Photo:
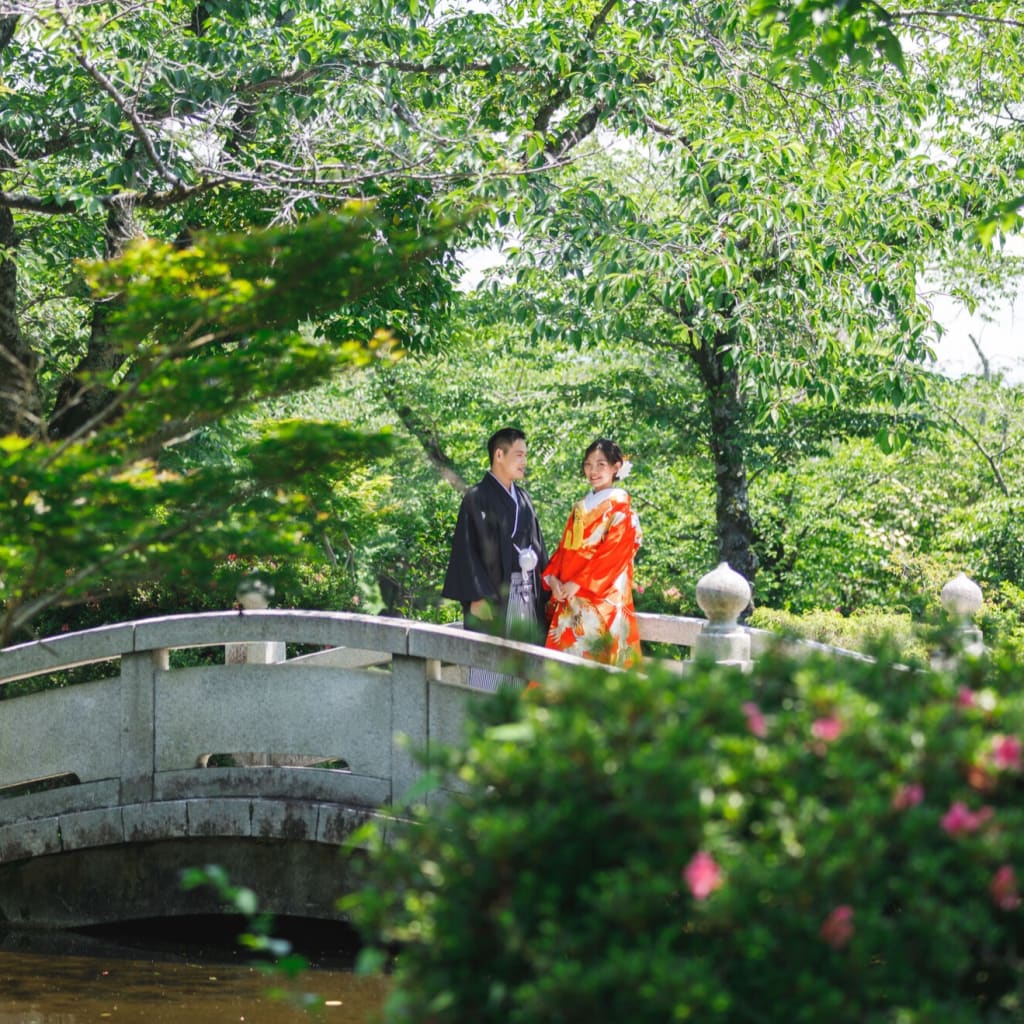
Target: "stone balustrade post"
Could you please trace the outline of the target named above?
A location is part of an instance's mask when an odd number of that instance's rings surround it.
[[[225,644],[225,665],[267,665],[283,662],[286,658],[286,644],[279,641],[255,641]],[[250,610],[260,610],[268,608],[270,599],[274,594],[274,586],[257,576],[246,576],[241,579],[236,589],[236,599],[243,613]],[[274,752],[239,752],[234,755],[237,764],[254,767],[274,765],[275,761]]]
[[[120,777],[120,799],[122,803],[146,802],[153,799],[156,764],[156,674],[169,669],[169,652],[164,650],[122,654],[120,661]]]
[[[718,663],[738,666],[746,670],[752,666],[750,637],[745,628],[739,625],[738,618],[750,602],[751,590],[748,581],[725,562],[721,562],[716,568],[701,578],[696,587],[696,601],[707,617],[707,623],[695,639],[693,647],[694,659],[712,659]]]
[[[276,641],[258,641],[260,642],[230,643],[225,645],[225,664],[276,664],[284,661],[286,657],[285,643]],[[242,579],[236,588],[236,598],[243,611],[269,608],[269,600],[274,596],[274,587],[257,576],[250,576]]]
[[[957,660],[964,655],[976,657],[987,653],[981,629],[972,622],[984,603],[981,588],[962,571],[955,577],[944,585],[940,593],[940,602],[954,626],[954,644],[953,661]],[[933,667],[943,667],[940,658],[933,658]]]

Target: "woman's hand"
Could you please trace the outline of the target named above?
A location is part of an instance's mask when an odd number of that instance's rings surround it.
[[[564,602],[569,600],[579,592],[579,586],[574,582],[564,583],[554,576],[547,576],[546,580],[556,601]]]

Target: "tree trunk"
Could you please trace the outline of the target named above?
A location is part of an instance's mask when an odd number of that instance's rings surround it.
[[[375,379],[385,399],[403,427],[420,445],[427,459],[442,478],[459,494],[464,494],[468,489],[468,485],[444,450],[434,423],[423,416],[404,400],[398,382],[383,368],[379,368]]]
[[[17,264],[13,256],[17,243],[15,223],[12,212],[7,207],[0,207],[0,435],[13,434],[28,436],[39,433],[41,425],[40,404],[36,381],[36,356],[25,340],[20,329],[17,283]],[[0,153],[3,148],[3,141],[0,137]]]
[[[110,405],[113,391],[102,383],[104,377],[119,370],[128,356],[110,341],[108,326],[111,304],[96,302],[93,307],[90,337],[86,353],[75,369],[60,385],[49,425],[49,436],[56,438],[68,438],[88,429],[102,419],[104,409]],[[131,206],[115,202],[109,208],[105,232],[105,257],[109,259],[119,254],[135,233]]]
[[[743,404],[740,393],[739,376],[735,368],[728,365],[725,358],[730,340],[727,335],[717,335],[713,343],[703,342],[689,351],[697,367],[704,385],[709,415],[709,440],[714,462],[716,486],[716,521],[719,561],[725,561],[752,584],[759,564],[753,549],[754,528],[749,512],[748,485],[743,440]]]
[[[18,301],[16,252],[17,235],[13,212],[0,204],[0,435],[13,433],[26,436],[38,433],[41,425],[39,396],[36,379],[37,358],[21,333]],[[0,54],[13,38],[19,15],[0,16]],[[0,132],[0,171],[11,166],[10,150]]]

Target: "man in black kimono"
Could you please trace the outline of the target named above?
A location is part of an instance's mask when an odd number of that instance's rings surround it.
[[[452,548],[442,593],[444,597],[462,602],[465,628],[508,634],[515,623],[532,623],[530,631],[540,643],[543,637],[546,594],[540,582],[540,572],[549,561],[537,518],[529,497],[515,484],[525,476],[527,453],[525,434],[514,427],[497,431],[487,442],[491,468],[480,483],[470,488],[463,497],[452,541]],[[512,683],[507,677],[473,672],[469,682],[474,688],[495,689],[501,683]]]

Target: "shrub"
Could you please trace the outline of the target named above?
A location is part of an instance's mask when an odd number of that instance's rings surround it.
[[[1009,661],[968,664],[952,676],[908,672],[883,653],[877,664],[767,657],[751,675],[706,665],[681,678],[653,667],[648,677],[591,670],[545,682],[542,688],[486,702],[463,751],[445,750],[437,768],[460,778],[465,790],[376,845],[361,893],[345,902],[369,942],[399,949],[386,1021],[483,1024],[727,1022],[943,1024],[1020,1021],[1024,1012],[1019,952],[1024,941],[1018,881],[1024,866],[1021,669]]]
[[[760,607],[754,609],[748,624],[753,627],[860,652],[867,652],[886,642],[897,645],[903,653],[904,658],[927,658],[927,648],[909,613],[894,612],[875,608],[862,609],[847,615],[835,610],[808,611],[800,614]]]

